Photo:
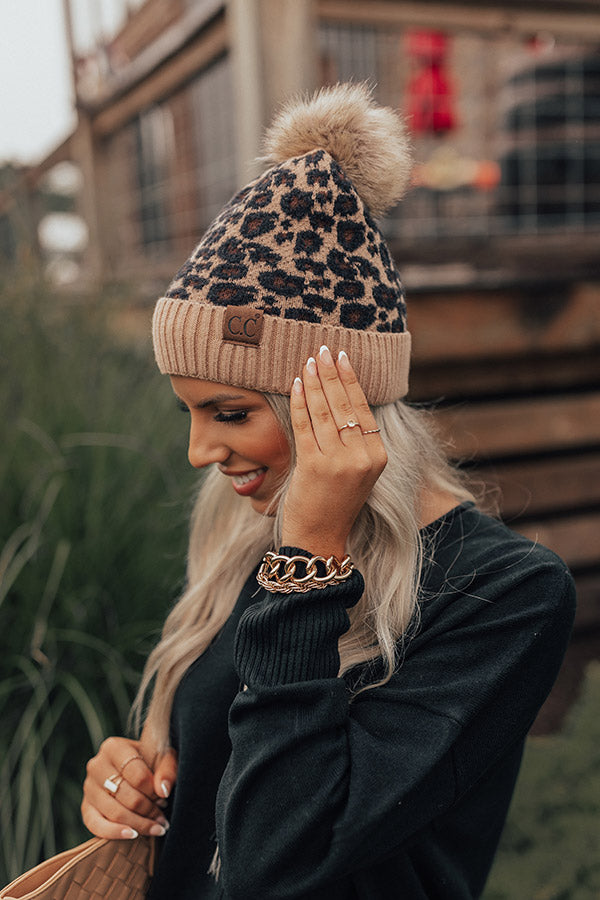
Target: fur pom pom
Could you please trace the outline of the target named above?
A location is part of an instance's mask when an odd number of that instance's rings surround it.
[[[411,151],[403,121],[391,109],[378,106],[372,98],[372,91],[367,85],[344,83],[322,89],[310,98],[289,101],[273,122],[265,137],[265,160],[271,164],[277,164],[319,148],[325,149],[338,163],[352,182],[357,192],[375,216],[381,216],[402,197],[406,189],[411,169]]]

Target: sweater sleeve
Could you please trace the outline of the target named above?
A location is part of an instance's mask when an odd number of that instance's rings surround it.
[[[339,671],[338,638],[349,626],[347,608],[358,601],[364,587],[361,575],[355,571],[349,582],[301,594],[281,595],[260,591],[258,601],[241,618],[236,635],[235,662],[244,688],[232,702],[229,725],[232,753],[218,791],[216,812],[223,884],[228,898],[312,896],[324,885],[384,857],[455,804],[526,733],[557,674],[572,623],[574,604],[573,583],[563,564],[548,552],[516,575],[492,560],[459,589],[410,644],[399,671],[385,685],[351,696]]]

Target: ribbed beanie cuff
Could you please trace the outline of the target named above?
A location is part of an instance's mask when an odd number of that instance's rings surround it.
[[[264,315],[262,333],[258,344],[246,344],[223,340],[229,308],[170,298],[161,298],[157,303],[153,318],[153,339],[156,359],[161,373],[193,377],[270,393],[289,394],[294,378],[299,375],[309,355],[315,356],[321,345],[326,344],[335,357],[340,350],[345,350],[370,405],[380,405],[400,399],[407,394],[411,339],[409,333],[381,333],[344,328],[320,323],[310,323]]]

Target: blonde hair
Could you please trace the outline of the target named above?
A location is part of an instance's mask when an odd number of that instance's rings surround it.
[[[399,401],[372,409],[388,454],[388,463],[356,519],[346,547],[365,580],[365,591],[360,601],[350,612],[350,629],[339,639],[340,675],[359,663],[383,659],[384,676],[362,686],[361,690],[389,680],[397,665],[399,651],[416,612],[423,553],[419,518],[420,500],[424,489],[450,492],[458,502],[473,498],[448,460],[432,430],[430,414]],[[137,728],[142,722],[145,698],[153,687],[145,727],[159,752],[168,745],[169,721],[175,692],[187,668],[203,653],[230,616],[243,585],[268,548],[278,547],[286,482],[275,499],[277,510],[273,518],[255,513],[248,501],[237,496],[221,473],[213,467],[206,476],[194,504],[189,543],[186,589],[166,619],[160,640],[148,658],[132,713]],[[294,465],[294,444],[287,396],[264,394],[289,440]]]

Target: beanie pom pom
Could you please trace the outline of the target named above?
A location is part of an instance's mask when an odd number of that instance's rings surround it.
[[[372,90],[365,84],[346,84],[323,88],[309,98],[289,101],[272,123],[265,137],[265,161],[271,164],[278,164],[318,149],[324,149],[335,159],[352,182],[357,192],[375,216],[381,216],[404,195],[412,169],[410,145],[402,119],[389,108],[378,106],[372,98]]]

